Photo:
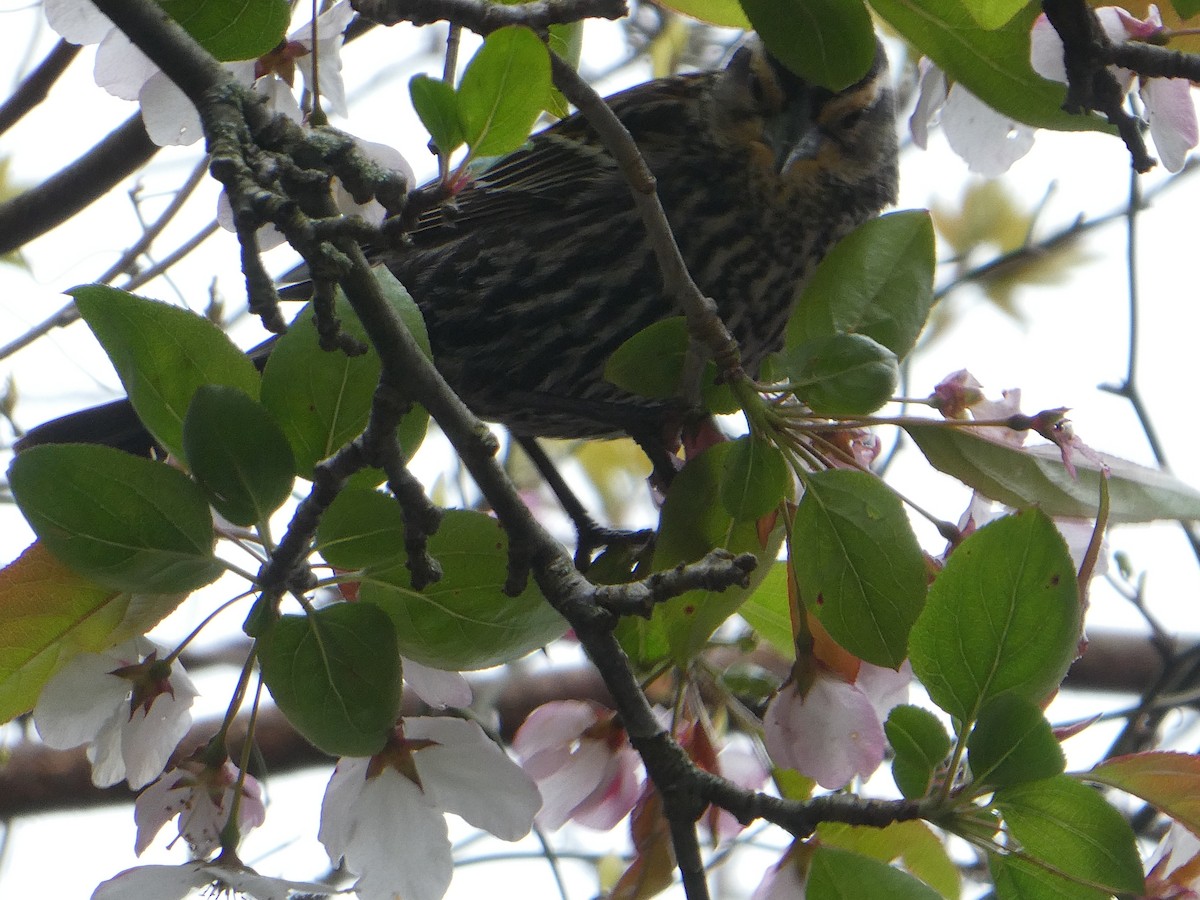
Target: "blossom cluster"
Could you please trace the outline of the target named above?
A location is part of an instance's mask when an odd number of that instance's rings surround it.
[[[921,61],[918,101],[909,123],[915,144],[926,149],[930,125],[939,120],[951,149],[965,160],[970,170],[990,178],[1004,173],[1033,147],[1035,130],[994,110],[959,83],[950,83],[944,74],[927,59]],[[1109,67],[1126,95],[1136,88],[1150,131],[1164,167],[1170,172],[1180,172],[1190,150],[1200,142],[1200,131],[1190,81],[1180,78],[1148,78],[1116,66]],[[1156,40],[1165,30],[1159,9],[1151,3],[1145,19],[1139,19],[1120,6],[1097,7],[1095,14],[1108,39],[1114,43]],[[1035,19],[1030,36],[1030,62],[1035,73],[1048,80],[1067,83],[1063,41],[1044,14]]]

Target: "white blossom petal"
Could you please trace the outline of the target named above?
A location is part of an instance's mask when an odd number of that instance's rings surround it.
[[[1185,79],[1167,79],[1158,78],[1144,80],[1140,92],[1145,105],[1151,134],[1164,167],[1172,173],[1182,170],[1188,153],[1200,140],[1197,123],[1197,118],[1190,82]]]
[[[949,143],[954,152],[966,161],[970,170],[986,177],[995,177],[1008,171],[1012,164],[1027,154],[1034,144],[1034,130],[1002,115],[977,98],[960,84],[955,84],[951,90],[942,112],[942,125]]]
[[[91,900],[145,900],[152,897],[156,900],[182,900],[194,889],[204,887],[210,880],[203,872],[199,864],[194,863],[181,866],[156,865],[136,867],[124,871],[98,885],[91,896]]]
[[[1064,48],[1059,35],[1044,13],[1038,16],[1032,27],[1030,37],[1031,44],[1030,53],[1030,60],[1033,70],[1044,78],[1062,83],[1068,82],[1064,59]]]
[[[141,104],[142,119],[151,140],[159,146],[185,146],[197,142],[203,135],[199,113],[189,99],[165,74],[158,72],[144,83],[138,98]]]
[[[126,680],[109,673],[123,664],[137,661],[135,650],[123,660],[117,654],[124,655],[134,648],[132,643],[127,643],[107,654],[83,653],[72,658],[49,681],[42,690],[33,713],[34,722],[42,741],[56,749],[68,749],[92,740],[123,703],[127,716],[130,687]]]
[[[927,149],[929,128],[936,120],[939,110],[943,107],[949,92],[949,86],[944,73],[926,58],[922,58],[919,65],[920,78],[917,102],[909,122],[910,132],[916,145],[922,149]]]
[[[114,712],[97,733],[87,748],[87,757],[93,766],[92,779],[94,784],[99,787],[110,787],[120,782],[125,776],[126,770],[122,749],[122,725],[128,715],[127,706]],[[162,764],[165,768],[165,758]]]
[[[413,752],[415,765],[426,791],[433,794],[440,807],[504,840],[517,840],[528,834],[541,803],[541,797],[533,780],[493,742],[489,740],[477,723],[451,718],[417,717],[404,720],[405,738],[434,740],[439,745]]]
[[[160,70],[120,29],[113,28],[100,44],[97,50],[94,73],[96,84],[114,96],[127,100],[137,100],[144,84]]]
[[[135,802],[134,818],[137,831],[135,843],[135,853],[140,856],[150,845],[163,826],[182,811],[192,793],[190,787],[180,784],[186,776],[178,770],[172,769],[142,791]]]
[[[114,28],[113,22],[88,0],[44,0],[43,7],[48,23],[52,29],[68,42],[79,45],[86,45],[98,43]]]
[[[361,900],[393,900],[397,895],[408,900],[440,900],[450,884],[453,866],[446,823],[443,815],[415,783],[388,766],[375,778],[366,779],[369,759],[341,759],[329,784],[322,807],[319,837],[335,864],[343,859],[350,870],[361,875],[354,887]]]
[[[460,673],[431,668],[409,659],[403,659],[403,674],[405,685],[415,693],[426,703],[436,708],[444,709],[448,707],[463,708],[471,704],[473,697],[471,688],[465,677]]]
[[[255,92],[265,97],[269,108],[275,113],[283,115],[297,123],[302,123],[304,118],[297,99],[291,86],[281,79],[273,75],[269,75],[258,79],[254,84]]]

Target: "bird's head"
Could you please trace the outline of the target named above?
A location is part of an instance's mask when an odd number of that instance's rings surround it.
[[[881,191],[894,200],[897,150],[894,101],[885,51],[879,43],[870,70],[859,81],[837,93],[807,82],[769,54],[756,37],[737,50],[716,85],[714,113],[721,128],[735,140],[750,145],[759,161],[787,180],[816,174],[848,183],[860,183],[866,177],[878,182]]]

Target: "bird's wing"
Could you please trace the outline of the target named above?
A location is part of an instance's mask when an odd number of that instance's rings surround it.
[[[457,196],[451,205],[429,209],[420,217],[412,236],[417,245],[446,236],[496,224],[517,227],[527,215],[542,220],[549,213],[590,197],[603,204],[624,200],[627,190],[617,165],[585,118],[576,114],[533,136],[525,147],[500,159],[475,178]],[[668,135],[673,143],[678,142],[680,100],[694,96],[699,76],[685,76],[646,83],[609,98],[608,102],[648,156],[653,156],[656,135]]]

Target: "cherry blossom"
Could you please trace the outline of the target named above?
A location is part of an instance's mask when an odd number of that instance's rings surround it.
[[[502,839],[515,842],[528,833],[541,802],[535,783],[471,722],[450,718],[419,717],[405,719],[383,752],[372,758],[344,758],[339,761],[324,796],[319,836],[334,864],[342,862],[360,876],[354,887],[361,900],[389,900],[397,895],[409,900],[440,900],[451,882],[453,863],[444,813],[450,812]]]
[[[97,84],[119,98],[138,101],[148,136],[159,146],[192,144],[203,136],[199,115],[192,102],[89,0],[45,0],[44,7],[48,23],[64,40],[81,45],[98,44],[94,74]],[[260,59],[225,64],[237,79],[266,98],[271,109],[298,122],[303,117],[293,91],[294,71],[299,67],[307,89],[312,87],[313,28],[311,22],[297,29],[275,50]],[[342,0],[316,18],[316,46],[320,59],[320,92],[330,111],[346,115],[345,87],[341,76],[340,51],[344,30],[355,13],[347,0]]]
[[[194,857],[206,857],[219,846],[221,833],[230,817],[240,772],[229,760],[215,769],[193,758],[169,770],[140,794],[135,803],[134,817],[137,828],[135,851],[140,857],[167,821],[179,816],[178,834],[187,842]],[[241,795],[238,805],[238,826],[242,834],[264,822],[265,816],[261,785],[251,775],[245,775],[240,788]]]
[[[1150,131],[1165,168],[1172,173],[1183,168],[1188,151],[1200,142],[1200,135],[1190,82],[1185,79],[1139,78],[1134,72],[1114,66],[1109,68],[1127,93],[1138,81],[1139,95],[1145,107]],[[1112,6],[1096,8],[1095,13],[1107,37],[1115,43],[1153,39],[1163,32],[1163,24],[1157,5],[1150,4],[1146,19],[1140,20],[1123,8]],[[1045,78],[1064,83],[1068,80],[1063,56],[1064,50],[1060,36],[1043,13],[1035,21],[1031,34],[1031,65],[1038,74]]]
[[[180,900],[197,891],[203,892],[202,896],[224,896],[230,892],[256,900],[283,900],[296,894],[308,896],[328,896],[339,892],[326,885],[309,882],[297,882],[264,876],[236,861],[226,861],[219,858],[213,862],[195,861],[179,866],[157,865],[135,867],[124,871],[99,885],[92,894],[91,900]]]
[[[769,775],[760,754],[746,735],[732,734],[717,756],[718,773],[737,787],[747,790],[758,790],[763,786]],[[715,814],[714,836],[720,840],[730,840],[742,832],[745,827],[738,819],[726,810],[713,806],[709,810],[709,815]]]
[[[513,748],[526,772],[536,781],[543,798],[543,806],[537,817],[538,824],[548,829],[557,829],[569,820],[600,830],[609,830],[630,812],[638,798],[640,761],[612,712],[592,703],[572,700],[551,702],[537,708],[527,718],[514,737]]]
[[[828,789],[840,789],[856,776],[867,777],[875,771],[883,760],[886,744],[882,723],[893,706],[905,702],[912,671],[906,661],[898,671],[879,667],[863,662],[854,683],[846,681],[842,676],[820,665],[806,691],[795,681],[787,683],[769,703],[764,717],[765,745],[772,760],[778,767],[794,769]]]
[[[988,177],[1000,176],[1033,147],[1035,130],[994,110],[959,83],[950,83],[943,72],[927,59],[920,61],[920,79],[918,101],[909,122],[910,129],[915,145],[927,149],[929,126],[939,121],[952,150],[966,162],[970,171]]]
[[[461,673],[431,668],[409,659],[403,659],[403,675],[405,686],[410,689],[426,703],[438,709],[445,709],[449,707],[462,708],[469,706],[472,701],[472,689]]]
[[[767,869],[762,880],[752,895],[751,900],[805,900],[809,866],[811,862],[811,851],[808,845],[796,842],[787,850],[776,864]]]
[[[60,750],[86,744],[88,757],[93,766],[93,783],[106,788],[124,779],[135,789],[143,787],[162,773],[169,758],[191,724],[190,707],[197,691],[178,661],[169,664],[156,658],[161,649],[141,636],[103,653],[82,653],[73,658],[45,685],[33,713],[35,725],[45,744]]]

